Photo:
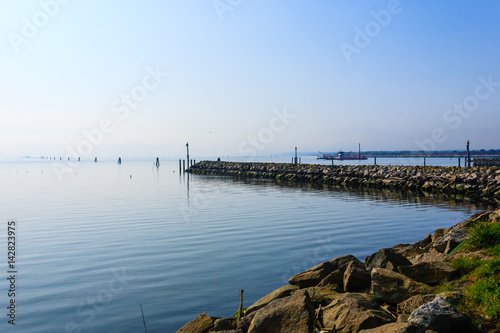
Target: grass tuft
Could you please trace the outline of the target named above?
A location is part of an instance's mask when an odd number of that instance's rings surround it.
[[[500,223],[496,222],[480,222],[470,228],[468,232],[469,236],[465,242],[465,248],[468,250],[478,250],[493,247],[500,244]]]

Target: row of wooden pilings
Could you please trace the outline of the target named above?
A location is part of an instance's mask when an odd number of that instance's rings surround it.
[[[186,172],[187,169],[189,169],[189,167],[195,164],[196,164],[196,160],[191,159],[187,161],[189,162],[186,169],[186,160],[183,160],[179,159],[179,172]]]

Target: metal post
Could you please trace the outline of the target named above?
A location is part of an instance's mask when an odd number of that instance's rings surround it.
[[[188,169],[189,167],[189,160],[190,162],[189,155],[189,143],[186,143],[187,153],[187,157],[186,161],[187,159]]]
[[[297,164],[298,164],[297,151],[297,147],[295,147],[295,158],[294,163]]]
[[[374,159],[374,165],[377,165],[377,161],[376,163],[377,158],[375,156]]]
[[[358,160],[361,160],[361,155],[360,150],[361,152],[360,147],[360,142],[358,145]]]
[[[458,157],[458,167],[461,167],[461,164],[460,157]]]

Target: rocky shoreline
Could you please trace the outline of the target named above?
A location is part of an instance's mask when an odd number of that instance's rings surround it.
[[[498,223],[500,219],[500,209],[493,212],[480,213],[448,229],[439,229],[414,244],[398,244],[391,248],[385,248],[367,257],[363,262],[351,255],[342,256],[320,264],[290,278],[289,284],[278,289],[263,297],[247,309],[243,319],[211,317],[204,313],[198,316],[180,329],[178,333],[202,333],[215,332],[238,333],[279,332],[301,333],[314,332],[356,332],[373,333],[396,332],[404,333],[419,332],[476,332],[480,330],[468,318],[453,306],[465,296],[462,291],[449,291],[435,294],[435,287],[443,282],[458,281],[464,273],[452,265],[451,260],[471,254],[456,251],[457,247],[467,238],[468,231],[471,227],[480,223]]]
[[[343,332],[381,333],[386,332],[476,332],[480,329],[465,315],[455,308],[466,296],[461,288],[453,288],[453,291],[439,292],[436,288],[444,283],[461,284],[466,272],[452,264],[454,259],[477,254],[457,250],[463,245],[471,228],[483,223],[499,223],[500,214],[499,210],[477,214],[448,229],[439,229],[414,244],[401,244],[379,250],[362,261],[351,255],[342,256],[320,264],[290,278],[289,283],[265,296],[249,307],[241,319],[212,317],[205,313],[201,314],[180,329],[179,333],[204,333],[215,332],[238,333],[279,332],[320,332],[324,333]],[[500,168],[417,167],[397,166],[330,166],[259,163],[208,162],[203,160],[190,168],[190,173],[235,176],[241,178],[259,178],[339,185],[349,187],[369,187],[402,190],[415,190],[466,195],[477,200],[495,203],[498,208],[500,189]]]
[[[195,174],[230,176],[241,178],[259,178],[310,183],[318,183],[342,186],[352,188],[374,188],[404,191],[419,191],[429,193],[439,193],[460,196],[474,200],[492,203],[496,205],[500,204],[500,167],[475,167],[469,168],[425,166],[403,166],[391,165],[387,166],[373,165],[354,165],[339,166],[274,163],[252,163],[201,161],[190,167],[188,172]]]

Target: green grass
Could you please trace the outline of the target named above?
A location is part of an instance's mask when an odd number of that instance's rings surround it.
[[[484,319],[493,321],[497,323],[500,317],[500,280],[498,275],[490,275],[492,276],[483,277],[479,279],[472,285],[465,289],[465,294],[466,296],[462,304],[464,311],[475,313],[476,318]]]
[[[461,247],[460,251],[474,251],[481,250],[481,253],[491,258],[482,260],[477,257],[463,257],[452,260],[452,266],[460,270],[464,275],[461,280],[471,283],[463,291],[466,297],[459,303],[459,310],[471,317],[476,324],[481,324],[484,329],[500,329],[500,222],[478,222],[468,230],[468,237]],[[440,288],[446,288],[445,285]]]
[[[500,244],[496,244],[498,245],[485,249],[484,252],[485,254],[492,257],[500,257]]]
[[[468,232],[468,237],[465,243],[465,249],[470,251],[484,249],[493,247],[500,244],[500,223],[496,222],[479,222],[470,228]]]
[[[444,282],[439,285],[435,287],[434,288],[432,292],[435,294],[446,292],[456,291],[456,287],[453,283],[449,282]]]
[[[460,258],[454,259],[452,262],[452,267],[458,269],[463,273],[461,274],[466,274],[474,270],[481,265],[482,261],[477,257],[471,257],[473,258],[466,257],[462,257]]]

